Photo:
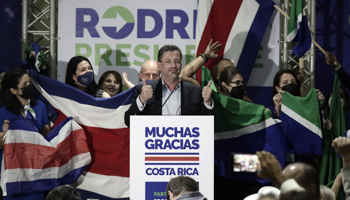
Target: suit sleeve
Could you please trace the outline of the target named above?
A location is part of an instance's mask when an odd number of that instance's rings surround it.
[[[139,87],[143,85],[139,85],[137,86],[136,87],[132,103],[128,110],[125,113],[124,117],[124,121],[127,127],[128,126],[129,128],[130,124],[130,115],[137,115],[141,113],[141,112],[138,108],[136,101],[136,100],[139,96],[141,92],[141,87]]]
[[[216,104],[213,104],[213,108],[212,110],[208,109],[205,105],[204,100],[202,96],[202,88],[199,87],[194,85],[190,84],[189,88],[192,92],[190,98],[196,98],[194,97],[198,95],[199,99],[198,99],[194,102],[199,103],[200,103],[200,113],[199,113],[197,109],[196,115],[201,114],[199,115],[214,115],[215,105]]]
[[[204,115],[213,115],[214,114],[214,110],[215,108],[214,106],[213,110],[211,110],[207,109],[205,105],[204,104],[204,100],[201,105],[201,114]]]
[[[344,67],[342,67],[337,71],[335,72],[337,73],[342,84],[349,90],[350,90],[350,77],[348,73],[342,68]]]
[[[209,108],[205,105],[204,100],[201,96],[201,115],[214,115],[215,105],[213,99],[211,99],[212,103],[213,103],[212,105],[212,109],[207,109]]]

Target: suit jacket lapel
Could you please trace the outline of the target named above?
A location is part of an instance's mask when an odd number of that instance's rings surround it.
[[[189,96],[189,92],[191,91],[187,90],[187,86],[185,82],[185,85],[184,83],[181,79],[180,85],[181,83],[181,115],[185,115],[186,113],[186,109],[188,104]]]
[[[155,85],[155,92],[154,90],[155,94],[155,105],[154,107],[156,108],[154,112],[155,115],[162,115],[162,82],[161,78],[159,79],[157,80],[159,80]]]

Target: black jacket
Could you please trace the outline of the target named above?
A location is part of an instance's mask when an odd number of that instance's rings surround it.
[[[153,97],[148,100],[142,112],[138,109],[136,102],[136,98],[140,95],[142,86],[142,84],[137,85],[134,96],[133,101],[130,107],[125,113],[124,119],[127,126],[131,125],[130,124],[130,115],[162,115],[162,83],[161,79],[148,82],[147,85],[151,85],[153,90]],[[181,115],[208,115],[213,114],[213,110],[209,110],[205,107],[204,102],[202,96],[202,89],[199,87],[187,82],[180,81],[181,87]]]

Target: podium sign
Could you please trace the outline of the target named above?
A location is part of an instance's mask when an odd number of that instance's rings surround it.
[[[197,181],[199,185],[199,191],[209,199],[214,199],[213,191],[214,187],[214,116],[130,116],[130,199],[133,200],[143,199],[148,200],[166,200],[166,186],[170,179],[181,175],[185,176],[189,176]]]

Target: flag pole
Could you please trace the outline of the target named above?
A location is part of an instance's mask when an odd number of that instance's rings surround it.
[[[304,74],[305,76],[304,69],[304,61],[302,56],[300,59],[299,57],[299,71],[303,77],[305,77]],[[302,96],[306,94],[303,93],[305,93],[304,84],[304,80],[301,84],[301,89],[300,89]]]
[[[312,43],[325,55],[326,55],[326,51],[312,38]],[[275,4],[274,6],[275,8],[276,9],[289,20],[290,18],[280,7]]]

